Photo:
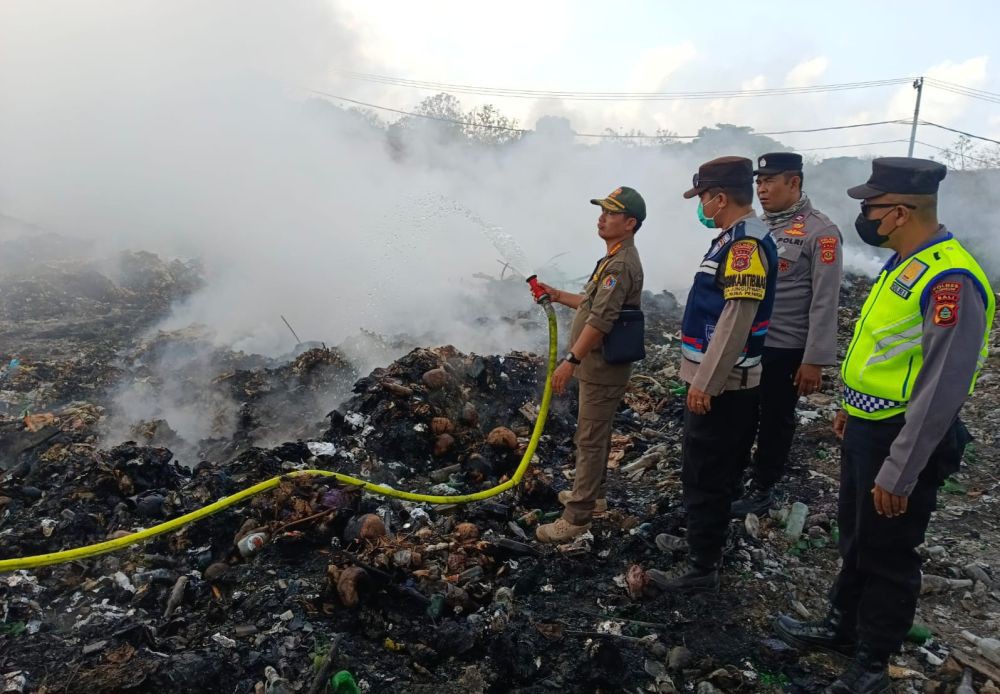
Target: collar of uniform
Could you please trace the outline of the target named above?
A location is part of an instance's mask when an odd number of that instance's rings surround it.
[[[750,212],[736,220],[725,229],[723,233],[727,232],[731,230],[740,223],[750,218],[756,217],[756,213],[751,209]]]
[[[942,223],[938,228],[934,235],[928,241],[918,248],[906,258],[901,258],[894,252],[883,267],[883,271],[892,269],[898,266],[903,260],[907,260],[930,247],[954,237]]]
[[[764,211],[761,217],[762,221],[766,224],[774,231],[782,229],[795,220],[799,219],[803,219],[811,213],[813,208],[809,199],[805,193],[801,193],[799,199],[789,207],[784,210],[771,213]]]
[[[635,246],[634,235],[625,238],[619,242],[622,249]]]

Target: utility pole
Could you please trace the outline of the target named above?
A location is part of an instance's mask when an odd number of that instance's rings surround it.
[[[912,87],[917,90],[916,102],[912,125],[908,151],[908,157],[912,158],[913,154],[917,128],[919,115],[924,78],[922,76],[913,81]]]

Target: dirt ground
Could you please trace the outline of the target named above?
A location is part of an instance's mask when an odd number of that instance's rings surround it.
[[[321,478],[286,478],[277,488],[182,529],[117,553],[0,576],[0,692],[137,691],[339,691],[325,684],[332,672],[349,671],[362,692],[816,692],[845,665],[831,656],[797,653],[776,639],[769,625],[780,612],[821,617],[838,560],[835,544],[839,448],[830,428],[839,385],[833,372],[821,392],[801,401],[791,469],[770,516],[733,521],[720,593],[679,597],[643,590],[641,570],[683,562],[683,549],[663,553],[653,540],[659,533],[684,536],[679,477],[682,390],[677,378],[679,308],[664,292],[646,297],[648,356],[639,366],[616,422],[609,476],[611,513],[580,541],[559,548],[536,544],[533,526],[558,512],[557,492],[571,485],[575,395],[556,399],[534,463],[518,491],[466,506],[431,507],[358,494]],[[165,521],[270,477],[309,467],[340,471],[408,490],[450,494],[490,488],[512,473],[527,443],[540,399],[544,362],[536,354],[472,355],[405,336],[360,336],[366,346],[386,354],[385,366],[360,374],[347,347],[306,346],[278,360],[209,346],[198,331],[150,332],[172,304],[198,287],[197,269],[142,253],[120,258],[114,269],[42,261],[0,271],[0,469],[0,558],[27,556],[98,542]],[[951,692],[969,665],[979,692],[1000,674],[960,633],[1000,634],[1000,478],[1000,339],[994,332],[992,356],[962,416],[975,437],[961,470],[943,487],[925,546],[925,573],[953,580],[944,591],[922,595],[916,621],[930,630],[893,660],[896,692]],[[198,441],[186,438],[169,419],[144,420],[127,431],[112,426],[123,385],[155,393],[173,385],[183,406],[218,415]],[[852,277],[842,289],[841,344],[843,349],[868,285]],[[543,317],[525,296],[525,311],[505,319],[545,343]],[[793,502],[805,503],[810,511],[802,537],[788,537],[783,522]],[[483,291],[523,292],[523,282],[499,282]],[[282,678],[265,683],[268,665]]]

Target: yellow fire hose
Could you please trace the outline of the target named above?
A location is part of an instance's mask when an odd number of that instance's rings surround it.
[[[176,530],[187,524],[200,520],[277,486],[284,477],[311,476],[331,477],[344,484],[357,487],[371,493],[410,501],[434,504],[463,504],[490,498],[517,486],[523,477],[537,448],[549,410],[552,393],[551,379],[557,359],[557,325],[554,311],[549,301],[542,301],[542,306],[548,319],[549,348],[546,379],[541,404],[527,448],[511,479],[492,488],[471,494],[457,495],[429,495],[402,491],[339,473],[316,469],[301,470],[266,480],[199,509],[157,525],[123,537],[77,548],[32,556],[0,560],[0,572],[28,569],[79,560],[118,550]]]

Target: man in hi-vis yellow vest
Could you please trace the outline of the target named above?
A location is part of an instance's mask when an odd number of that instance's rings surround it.
[[[939,162],[910,158],[875,158],[868,183],[849,189],[848,196],[862,201],[855,227],[863,242],[895,251],[881,271],[861,312],[841,370],[844,386],[843,405],[833,429],[843,439],[838,517],[843,565],[831,592],[831,610],[823,621],[803,622],[781,615],[774,625],[781,638],[799,647],[832,649],[855,657],[852,664],[825,692],[831,694],[889,692],[887,666],[890,655],[898,651],[911,625],[921,584],[921,559],[917,553],[935,505],[938,487],[958,466],[969,435],[957,417],[985,362],[996,297],[984,272],[975,259],[937,219],[937,190],[947,171]]]

